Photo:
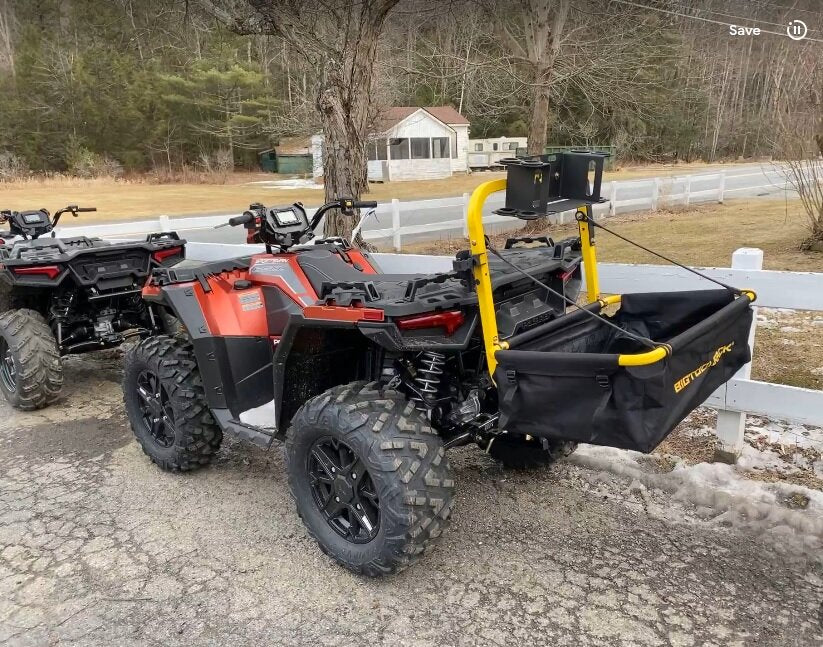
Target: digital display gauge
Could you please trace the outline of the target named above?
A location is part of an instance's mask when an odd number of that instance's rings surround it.
[[[43,222],[43,218],[42,214],[24,214],[23,217],[24,223],[28,225],[39,224]]]
[[[272,213],[279,227],[284,227],[300,224],[300,219],[297,213],[291,209],[287,209],[289,210],[275,211]]]

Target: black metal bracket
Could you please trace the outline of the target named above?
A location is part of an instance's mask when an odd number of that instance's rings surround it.
[[[352,249],[352,246],[348,240],[342,237],[328,237],[324,238],[314,239],[314,244],[316,245],[329,244],[338,245],[345,250]]]
[[[336,305],[347,307],[351,305],[355,302],[365,302],[376,301],[380,299],[380,295],[373,282],[369,281],[359,281],[355,282],[325,282],[321,283],[320,300],[333,301]]]
[[[531,237],[525,236],[523,237],[518,237],[508,238],[503,249],[512,249],[517,243],[531,244],[537,242],[543,243],[548,247],[552,247],[556,245],[550,237],[545,236]]]
[[[146,240],[147,243],[152,243],[164,241],[181,241],[181,239],[177,232],[155,232],[147,235]]]
[[[413,302],[419,290],[427,285],[436,284],[441,284],[454,279],[460,280],[463,285],[470,287],[474,285],[473,274],[473,269],[478,264],[478,259],[476,255],[472,255],[468,250],[462,250],[456,254],[456,258],[452,261],[453,271],[451,272],[416,278],[412,280],[408,283],[404,297],[404,301],[409,302]]]
[[[206,264],[193,268],[170,268],[160,267],[153,270],[151,281],[153,285],[162,286],[198,281],[206,292],[212,291],[206,278],[236,270],[247,270],[251,263],[237,259],[230,259]]]

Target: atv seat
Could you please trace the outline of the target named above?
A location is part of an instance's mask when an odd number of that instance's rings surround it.
[[[377,276],[365,273],[343,259],[339,253],[335,253],[327,249],[309,249],[300,251],[297,255],[297,261],[310,283],[316,294],[321,295],[323,283],[348,282],[360,282],[374,280]]]

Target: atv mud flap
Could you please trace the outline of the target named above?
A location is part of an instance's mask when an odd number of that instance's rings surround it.
[[[623,295],[619,311],[608,319],[621,328],[668,346],[667,353],[656,362],[629,366],[649,350],[646,346],[579,310],[543,326],[539,336],[524,334],[510,340],[515,349],[496,352],[498,364],[494,374],[499,394],[500,428],[513,433],[590,443],[646,452],[652,451],[680,422],[751,359],[748,337],[753,315],[750,297],[723,290]],[[604,308],[602,303],[586,307],[597,314]]]

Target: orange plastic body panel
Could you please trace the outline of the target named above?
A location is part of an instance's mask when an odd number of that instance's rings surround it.
[[[212,291],[206,294],[199,282],[194,282],[192,286],[202,311],[211,335],[220,336],[246,336],[265,337],[269,336],[265,305],[261,288],[256,286],[243,290],[234,290],[234,282],[248,279],[246,271],[235,271],[208,278],[208,282]]]
[[[317,303],[318,297],[296,260],[295,254],[288,253],[275,255],[262,254],[253,256],[247,278],[257,285],[271,285],[279,288],[300,306],[305,307]],[[270,268],[274,271],[269,272],[266,268]]]
[[[384,321],[384,316],[381,310],[355,305],[346,307],[318,304],[318,297],[296,260],[296,255],[291,253],[273,255],[261,254],[253,256],[249,270],[237,270],[206,278],[212,291],[207,293],[198,280],[182,284],[194,291],[211,335],[220,336],[244,336],[271,337],[273,341],[280,339],[270,336],[262,287],[272,286],[280,290],[298,305],[306,318],[330,321],[351,322],[362,321]],[[375,270],[359,250],[347,250],[352,262],[362,267],[365,274],[375,275]],[[163,288],[148,284],[142,290],[143,297],[153,300],[161,299]],[[235,282],[242,280],[251,281],[251,287],[243,290],[234,289]]]
[[[363,273],[368,274],[376,274],[376,271],[362,253],[361,251],[352,249],[347,252],[353,263],[358,264],[363,268]]]
[[[149,299],[154,298],[160,297],[162,290],[159,286],[154,285],[147,283],[142,289],[142,296]]]

